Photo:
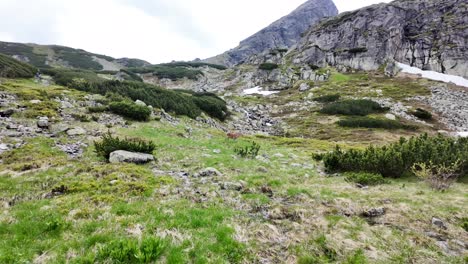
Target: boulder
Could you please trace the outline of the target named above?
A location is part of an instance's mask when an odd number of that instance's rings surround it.
[[[131,152],[127,151],[120,150],[116,151],[115,151],[110,154],[109,162],[112,163],[127,163],[144,164],[149,162],[154,161],[154,156],[150,154],[142,153]]]
[[[41,100],[30,100],[29,103],[34,104],[38,104],[42,102]]]
[[[447,227],[444,222],[440,219],[435,217],[433,217],[431,221],[433,225],[434,225],[442,229],[447,229]]]
[[[202,170],[198,173],[193,176],[197,177],[205,177],[220,176],[222,175],[217,169],[213,168],[209,167],[211,168],[206,168]]]
[[[304,92],[310,90],[310,88],[309,84],[305,83],[302,83],[299,88],[299,91]]]
[[[9,117],[15,113],[15,110],[11,109],[7,109],[5,110],[0,110],[0,117]]]
[[[147,106],[146,103],[140,100],[136,100],[135,103],[136,105],[143,106]]]
[[[49,127],[49,121],[48,117],[39,117],[39,120],[37,122],[37,127],[44,129],[48,129]]]

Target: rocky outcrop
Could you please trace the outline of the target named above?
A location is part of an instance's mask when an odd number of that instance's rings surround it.
[[[398,0],[387,4],[380,4],[371,6],[355,11],[342,14],[334,18],[326,20],[310,29],[298,43],[293,58],[294,63],[306,63],[321,66],[329,65],[343,69],[350,68],[362,70],[376,70],[390,59],[422,69],[468,77],[468,3],[464,0],[416,0],[412,1]]]
[[[274,48],[287,49],[297,43],[300,38],[302,33],[306,31],[309,27],[325,17],[335,16],[339,13],[332,0],[309,0],[290,14],[278,20],[247,39],[242,41],[239,46],[223,54],[204,60],[208,62],[232,66],[244,61],[254,54],[258,54]]]

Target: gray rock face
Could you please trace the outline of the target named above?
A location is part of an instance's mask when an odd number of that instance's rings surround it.
[[[393,60],[425,70],[431,70],[439,72],[468,77],[468,18],[468,5],[466,0],[416,0],[412,1],[398,0],[387,4],[379,4],[342,14],[312,27],[298,43],[293,60],[296,63],[308,63],[320,66],[330,65],[340,68],[350,68],[362,70],[376,70],[388,60]]]
[[[154,156],[150,154],[140,153],[131,152],[119,150],[119,151],[112,152],[110,155],[109,162],[112,163],[129,163],[142,164],[154,161]]]
[[[288,15],[278,20],[247,39],[242,41],[239,46],[225,53],[212,58],[207,59],[204,61],[230,66],[235,65],[245,60],[251,56],[275,48],[287,49],[297,43],[300,38],[302,33],[306,31],[309,27],[325,17],[335,16],[339,13],[332,0],[309,0],[294,11]]]

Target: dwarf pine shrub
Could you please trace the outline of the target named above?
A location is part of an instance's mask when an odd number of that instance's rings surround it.
[[[338,121],[337,124],[342,127],[355,128],[371,128],[394,129],[416,129],[416,127],[410,125],[406,125],[399,122],[395,120],[386,119],[382,119],[366,117],[354,117]]]
[[[122,139],[118,137],[113,137],[110,132],[103,136],[101,141],[97,142],[97,141],[94,142],[95,150],[98,156],[102,157],[108,160],[111,153],[118,150],[122,150],[126,151],[143,153],[152,154],[155,149],[155,144],[151,141],[146,141],[141,139],[135,138],[126,138]]]
[[[412,112],[413,115],[420,119],[427,120],[431,120],[432,118],[432,114],[428,111],[421,108],[417,108],[414,112]]]
[[[380,174],[373,173],[359,172],[349,172],[351,173],[346,173],[345,176],[346,181],[355,183],[368,186],[383,184],[389,182]]]
[[[278,68],[279,66],[278,64],[272,63],[263,63],[259,65],[259,69],[262,70],[272,71],[273,70]]]
[[[255,158],[258,154],[261,147],[259,144],[253,141],[249,144],[250,145],[238,147],[234,149],[235,153],[241,157],[244,158]]]
[[[330,95],[325,95],[314,98],[313,101],[325,103],[335,102],[339,100],[341,96],[338,94],[328,94]]]
[[[369,114],[375,113],[379,113],[387,111],[389,109],[383,107],[378,103],[374,101],[366,99],[360,99],[356,100],[346,100],[338,102],[333,103],[325,106],[319,111],[324,114],[335,115],[350,115],[365,116]]]
[[[120,102],[114,102],[109,104],[109,107],[110,111],[114,113],[133,120],[140,121],[148,121],[151,114],[151,110],[149,107],[145,106],[139,105],[131,101],[122,101]]]
[[[417,137],[413,137],[409,139],[401,138],[398,142],[385,146],[379,147],[371,146],[363,150],[352,149],[348,151],[344,151],[338,146],[330,153],[315,155],[314,159],[323,161],[325,167],[328,171],[341,172],[360,172],[379,173],[385,177],[400,177],[407,172],[411,173],[411,169],[414,164],[421,163],[427,164],[431,161],[433,165],[439,166],[440,165],[449,166],[458,161],[461,163],[457,172],[463,175],[468,172],[468,138],[463,138],[457,139],[440,135],[432,137],[424,134]]]

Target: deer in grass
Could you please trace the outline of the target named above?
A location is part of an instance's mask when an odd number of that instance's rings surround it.
[[[228,138],[228,139],[232,139],[235,140],[242,136],[242,134],[240,133],[234,132],[230,132],[226,134]]]

